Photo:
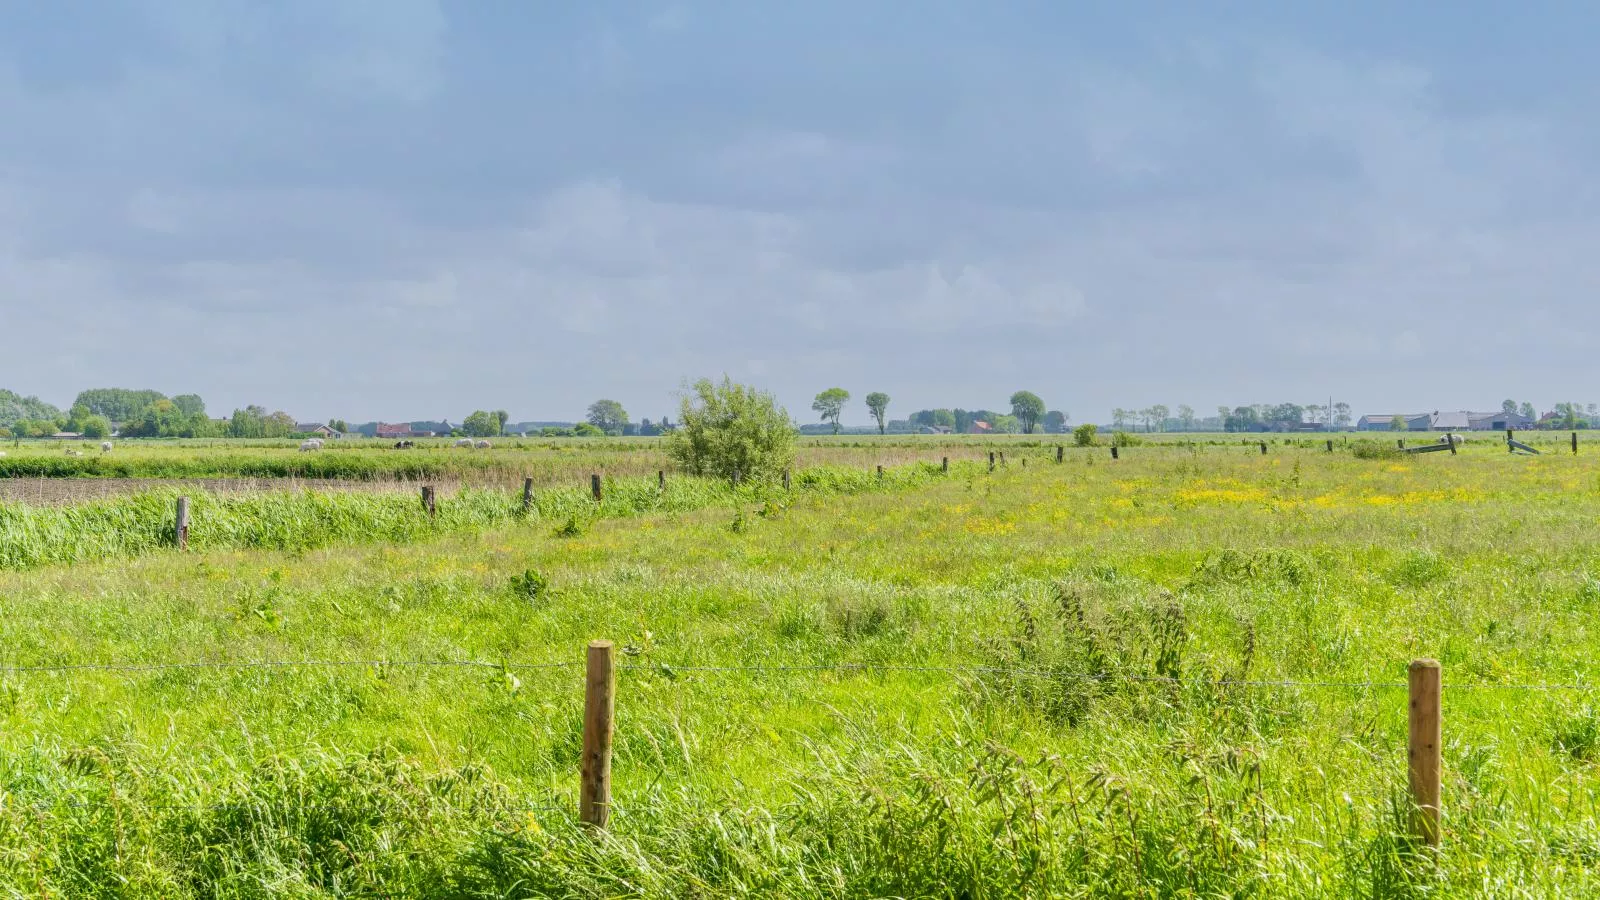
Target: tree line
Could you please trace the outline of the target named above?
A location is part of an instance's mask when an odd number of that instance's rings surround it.
[[[1058,433],[1066,430],[1067,414],[1057,410],[1047,410],[1044,401],[1032,391],[1021,390],[1010,395],[1010,413],[981,409],[942,408],[918,410],[902,421],[887,418],[891,397],[883,392],[870,392],[862,399],[880,434],[946,430],[955,433],[1034,433],[1039,430]],[[820,424],[838,435],[842,431],[841,418],[852,395],[842,387],[833,387],[816,394],[811,409],[820,415]]]

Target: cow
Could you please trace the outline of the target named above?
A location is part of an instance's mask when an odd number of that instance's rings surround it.
[[[80,457],[83,455],[81,451],[68,449],[70,450],[65,450],[65,454],[70,457]]]
[[[485,440],[478,440],[473,445],[475,449],[490,449],[491,445],[489,441]]]
[[[467,448],[469,449],[474,447],[474,443],[472,439],[468,438],[463,438],[456,441],[453,446],[457,448]]]
[[[398,450],[409,449],[413,449],[415,446],[414,442],[410,440],[404,440],[398,441],[394,444],[394,449]]]
[[[300,452],[307,452],[316,451],[322,449],[322,442],[315,440],[307,440],[300,444],[299,449]]]
[[[113,444],[108,441],[101,443],[101,449],[103,453],[109,453],[113,448]]]

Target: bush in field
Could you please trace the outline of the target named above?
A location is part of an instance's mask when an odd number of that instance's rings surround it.
[[[1097,426],[1093,424],[1083,424],[1074,429],[1073,433],[1075,445],[1079,447],[1089,447],[1094,445],[1096,441]]]
[[[735,383],[725,376],[720,385],[704,378],[694,384],[680,405],[680,425],[667,437],[667,452],[688,474],[731,479],[736,472],[749,481],[774,479],[794,461],[797,430],[789,416],[770,393]]]

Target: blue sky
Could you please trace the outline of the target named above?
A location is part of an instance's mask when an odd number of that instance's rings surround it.
[[[1104,420],[1110,408],[1346,399],[1361,409],[1495,408],[1501,399],[1600,401],[1584,359],[1600,342],[1600,220],[1593,178],[1599,82],[1583,45],[1600,13],[1579,4],[1390,5],[1051,3],[528,3],[511,0],[0,0],[0,385],[64,404],[86,386],[199,391],[216,411],[256,401],[307,418],[460,417],[475,408],[505,408],[516,418],[575,418],[599,396],[618,398],[636,418],[670,412],[683,379],[724,373],[773,389],[799,419],[823,387],[891,393],[893,415],[925,406],[1001,407],[1013,389],[1030,388],[1077,421]]]

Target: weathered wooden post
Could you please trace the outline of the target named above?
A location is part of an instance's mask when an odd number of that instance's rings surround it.
[[[1261,441],[1259,444],[1260,452],[1261,455],[1267,455],[1267,445],[1265,441]]]
[[[990,451],[988,455],[988,466],[989,472],[993,472],[995,468],[995,455],[994,451]]]
[[[1397,440],[1397,449],[1405,449],[1405,439],[1401,438]]]
[[[592,499],[596,502],[600,502],[603,497],[601,476],[597,473],[591,475],[591,487]]]
[[[421,502],[428,516],[432,519],[436,514],[436,498],[434,486],[430,485],[421,486]]]
[[[176,503],[174,541],[176,548],[183,551],[187,548],[190,520],[190,504],[188,496],[179,496]]]
[[[876,466],[876,474],[877,478],[881,480],[884,475],[884,471],[883,466],[880,464]]]
[[[532,477],[525,477],[523,486],[522,503],[522,509],[524,514],[529,513],[533,506],[533,481]]]
[[[942,457],[941,468],[943,474],[948,474],[949,468],[949,461],[948,456],[944,456],[946,457]]]
[[[1574,455],[1578,454],[1578,433],[1574,430],[1571,434],[1571,448]]]
[[[1111,454],[1111,458],[1116,461],[1119,457],[1119,452],[1117,444],[1112,444],[1110,448]]]
[[[1332,439],[1328,439],[1326,443],[1327,452],[1331,453],[1334,452],[1333,442]]]
[[[1004,451],[999,451],[999,461],[1001,466],[1003,467],[1006,465],[1006,461]]]
[[[1062,463],[1064,460],[1064,446],[1058,446],[1056,449],[1056,463]]]
[[[791,470],[787,468],[783,471],[782,480],[783,488],[785,491],[789,491],[791,487]]]
[[[1431,659],[1417,659],[1410,664],[1408,675],[1409,702],[1408,753],[1408,774],[1412,803],[1412,829],[1417,838],[1429,846],[1438,847],[1440,843],[1442,744],[1441,672],[1440,663]]]
[[[596,828],[606,828],[611,806],[611,768],[614,725],[614,643],[608,640],[595,640],[588,644],[580,799],[580,821]]]
[[[666,488],[665,470],[658,470],[658,489],[664,491]]]
[[[1452,455],[1457,455],[1457,442],[1455,434],[1449,434],[1447,437],[1449,444],[1449,448]]]

